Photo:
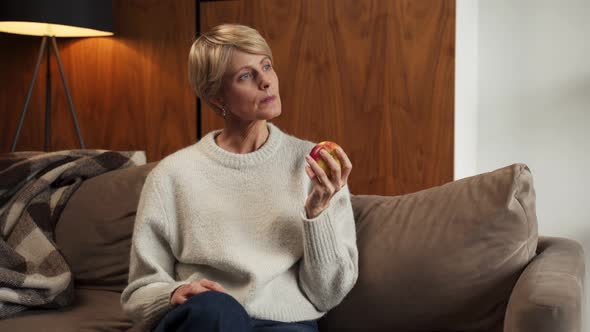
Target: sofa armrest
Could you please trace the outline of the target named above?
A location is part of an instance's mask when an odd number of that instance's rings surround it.
[[[519,278],[511,294],[507,308],[504,324],[504,332],[549,332],[558,331],[567,332],[574,331],[579,332],[582,328],[582,308],[584,293],[584,285],[585,265],[583,248],[578,242],[564,238],[546,237],[540,237],[537,249],[537,254],[526,267]]]

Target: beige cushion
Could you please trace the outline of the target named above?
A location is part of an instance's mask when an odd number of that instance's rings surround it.
[[[531,173],[525,165],[517,164],[494,171],[440,186],[404,196],[373,196],[357,195],[352,197],[356,223],[359,254],[359,278],[357,284],[341,304],[328,313],[320,322],[323,331],[337,330],[343,327],[379,331],[501,331],[503,317],[511,291],[520,273],[535,253],[538,235],[535,208],[535,195]]]
[[[131,328],[132,323],[126,316],[122,310],[120,304],[120,294],[116,292],[92,290],[76,290],[76,301],[70,307],[59,309],[41,309],[26,311],[18,314],[10,318],[0,320],[0,331],[70,332],[89,331],[126,331]]]
[[[85,181],[69,200],[56,226],[56,242],[71,268],[74,275],[76,287],[122,291],[127,283],[132,232],[139,198],[143,184],[147,175],[155,165],[154,163],[109,172]]]

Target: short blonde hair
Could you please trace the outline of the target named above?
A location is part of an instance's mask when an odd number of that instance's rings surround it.
[[[194,42],[189,53],[188,66],[188,73],[191,86],[196,93],[198,97],[206,101],[214,109],[218,108],[210,103],[211,99],[217,96],[221,88],[222,83],[222,79],[227,69],[232,54],[235,49],[248,53],[255,54],[266,55],[273,61],[271,50],[267,43],[257,30],[244,25],[234,24],[223,24],[215,27],[208,32],[201,34]]]

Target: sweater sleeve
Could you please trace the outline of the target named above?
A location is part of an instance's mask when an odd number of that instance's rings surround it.
[[[147,178],[141,193],[135,222],[130,255],[130,264],[128,284],[121,296],[121,303],[124,310],[134,322],[141,325],[145,324],[148,329],[155,325],[173,306],[170,302],[171,293],[175,288],[187,282],[178,282],[173,278],[174,272],[175,259],[171,251],[167,225],[169,221],[165,212],[160,195],[156,178],[151,172]]]
[[[312,219],[308,219],[304,209],[301,214],[303,221],[304,254],[299,267],[299,278],[302,289],[310,300],[319,311],[326,312],[339,304],[353,287],[358,277],[358,252],[356,242],[356,232],[354,218],[348,186],[346,185],[332,197],[330,204],[320,215]]]

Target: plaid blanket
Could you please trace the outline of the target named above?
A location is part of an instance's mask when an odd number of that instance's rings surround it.
[[[147,163],[144,151],[118,152],[103,150],[68,150],[55,152],[19,152],[0,155],[0,320],[29,308],[58,308],[70,304],[74,297],[72,276],[68,265],[56,246],[54,236],[55,226],[68,200],[85,179],[110,171]]]

